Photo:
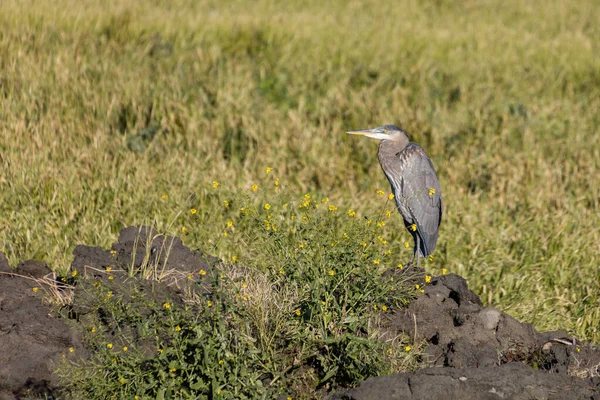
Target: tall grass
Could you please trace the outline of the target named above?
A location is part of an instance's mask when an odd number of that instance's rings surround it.
[[[247,190],[263,178],[265,167],[272,167],[289,193],[327,197],[338,206],[369,216],[380,208],[374,191],[388,187],[377,163],[375,143],[345,136],[343,131],[391,123],[400,124],[428,151],[439,173],[446,207],[435,260],[426,267],[435,273],[443,267],[463,275],[484,300],[541,329],[559,328],[595,342],[600,340],[599,204],[600,136],[600,8],[595,1],[380,2],[304,1],[291,4],[264,0],[254,2],[178,1],[5,1],[0,3],[0,193],[0,247],[13,263],[26,258],[47,259],[55,269],[64,270],[72,260],[71,251],[77,243],[109,246],[123,226],[150,220],[173,230],[186,226],[187,210],[196,207],[204,225],[187,226],[186,244],[226,257],[238,251],[220,237],[223,227],[213,222],[222,212],[210,200],[213,181]],[[403,243],[408,237],[397,214],[383,229],[392,242]],[[253,257],[250,252],[238,255],[247,261]]]

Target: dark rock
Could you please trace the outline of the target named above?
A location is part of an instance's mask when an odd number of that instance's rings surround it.
[[[529,324],[519,322],[507,314],[492,307],[484,307],[478,297],[468,288],[464,279],[456,274],[434,278],[432,284],[426,287],[424,294],[410,304],[408,308],[393,315],[387,323],[388,336],[392,337],[400,333],[427,340],[429,344],[427,351],[434,365],[460,368],[488,366],[494,364],[500,364],[497,354],[510,349],[526,349],[530,351],[540,348],[547,340]]]
[[[17,266],[15,273],[36,278],[42,278],[52,272],[46,263],[41,261],[31,260],[30,260],[19,263]]]
[[[83,356],[87,354],[80,341],[79,336],[62,320],[53,315],[51,307],[42,301],[45,285],[22,276],[0,274],[0,398],[30,398],[27,396],[54,397],[58,389],[58,382],[52,372],[64,353],[68,359],[77,355]],[[16,273],[38,277],[47,274],[46,264],[38,262],[26,262],[19,264]],[[37,293],[33,291],[33,287],[38,287]],[[73,348],[74,352],[70,353],[69,348]]]
[[[600,378],[581,380],[575,379],[565,374],[550,374],[540,371],[536,371],[521,363],[513,363],[500,366],[489,366],[477,368],[428,368],[409,373],[405,373],[367,379],[356,388],[344,393],[337,393],[329,397],[333,400],[419,400],[440,399],[449,400],[458,399],[462,400],[511,399],[515,400],[544,399],[599,399]]]
[[[91,276],[96,277],[103,277],[106,275],[101,271],[105,271],[107,267],[115,266],[115,259],[110,252],[105,250],[100,247],[94,247],[82,245],[77,245],[73,252],[74,258],[70,268],[81,276],[87,277]]]

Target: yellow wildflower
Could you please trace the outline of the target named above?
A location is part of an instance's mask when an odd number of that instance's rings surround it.
[[[125,384],[126,383],[126,379],[122,377],[119,379],[119,381],[121,384]]]
[[[373,305],[373,310],[377,310],[378,308],[376,304]]]
[[[112,343],[108,343],[107,346],[108,349],[112,349],[113,348],[113,344]]]
[[[388,355],[392,355],[393,353],[392,349],[388,349],[387,353]]]
[[[426,283],[430,283],[432,278],[430,275],[426,275],[425,277],[425,281]]]
[[[272,172],[272,168],[268,167],[266,169],[266,173],[267,175],[271,173]]]
[[[280,269],[279,272],[280,275],[285,275],[285,273],[284,269]]]
[[[112,275],[110,275],[109,274],[108,279],[112,281],[113,279],[114,281],[114,276]]]
[[[108,297],[112,297],[113,294],[112,291],[108,291],[110,292],[107,292],[106,296]]]
[[[91,332],[94,333],[96,332],[96,328],[94,327],[92,327]]]
[[[329,270],[328,274],[331,276],[334,276],[335,275],[335,271],[333,270]]]
[[[329,202],[329,201],[328,197],[326,197],[322,199],[321,202],[321,203],[326,204]]]
[[[298,308],[296,311],[295,309],[295,314],[296,316],[300,316],[301,314],[301,312]]]
[[[172,373],[176,372],[178,370],[175,368],[171,368],[169,371]]]
[[[116,250],[112,250],[111,249],[110,254],[114,256],[115,254],[116,256],[117,252]]]
[[[214,181],[212,185],[213,189],[217,189],[219,185],[219,182],[215,181]]]
[[[395,194],[391,193],[388,195],[388,199],[391,200],[393,200],[395,196],[393,195]]]
[[[35,294],[39,289],[38,287],[33,287],[32,290]]]
[[[415,288],[418,289],[420,289],[420,285],[419,284],[415,284]]]
[[[271,209],[271,205],[268,203],[267,202],[264,206],[265,211],[266,210],[270,210]]]
[[[405,248],[409,248],[409,242],[407,241],[405,242],[404,243]]]
[[[169,196],[166,194],[164,194],[160,197],[162,197],[162,199],[168,199]]]
[[[163,308],[166,309],[170,309],[171,307],[170,303],[167,302],[163,304]]]
[[[181,331],[181,328],[178,324],[175,328],[175,331]]]
[[[187,277],[188,280],[192,280],[193,279],[193,275],[192,274],[188,274]]]
[[[277,177],[274,183],[275,186],[278,186],[280,182],[278,178]]]
[[[222,360],[221,358],[218,362],[218,364],[222,365],[224,362],[223,358]]]
[[[388,210],[385,212],[385,216],[388,218],[391,216],[391,212]]]
[[[234,255],[234,256],[231,257],[231,261],[235,263],[236,262],[238,261],[238,257]]]
[[[343,233],[343,237],[344,239],[348,239],[349,237],[347,233]]]
[[[406,346],[405,349],[406,352],[408,352],[412,349],[411,346]]]
[[[377,224],[378,227],[383,228],[381,227],[385,226],[386,223],[383,221],[378,221]]]
[[[73,276],[71,277],[76,277],[77,273],[77,272],[75,269],[74,271],[72,271],[71,275]]]
[[[402,264],[398,264],[398,267],[401,271],[403,269],[403,265]]]
[[[387,311],[387,307],[388,306],[384,305],[380,308],[382,308],[382,311],[385,311],[383,312]]]
[[[447,274],[447,269],[445,268],[443,268],[441,272],[442,272],[442,276],[443,275]]]
[[[233,227],[233,223],[232,221],[228,221],[227,223],[227,227],[229,227],[229,228]]]
[[[244,288],[244,289],[248,287],[248,284],[245,282],[242,283],[242,288]]]
[[[366,249],[367,243],[363,241],[362,243],[361,241],[361,245],[364,249],[365,247]]]
[[[123,349],[124,352],[127,352],[128,351],[128,347],[126,346],[124,346]]]
[[[258,185],[254,184],[251,188],[253,192],[256,192],[258,189]]]
[[[434,195],[436,193],[434,188],[430,188],[429,191],[429,195],[430,197]]]
[[[75,351],[73,347],[70,347],[69,350],[70,353],[73,353]]]
[[[428,261],[433,261],[434,260],[434,256],[432,253],[431,255],[429,255],[428,259],[430,260]]]
[[[373,220],[369,219],[366,221],[366,223],[368,226],[371,225],[372,221]]]
[[[374,260],[373,259],[373,264],[378,265],[380,264],[380,259],[378,258]]]
[[[336,209],[338,208],[333,205],[329,205],[329,211],[331,211],[332,212],[338,210]]]
[[[199,271],[199,274],[203,276],[206,275],[206,271],[202,269]]]
[[[348,216],[350,217],[354,217],[356,216],[356,212],[350,209],[350,210],[347,211]]]
[[[418,230],[417,229],[417,225],[413,223],[411,226],[411,230],[414,231]]]
[[[225,208],[229,207],[229,202],[226,200],[223,201],[223,205]]]
[[[191,209],[190,210],[190,214],[195,215],[197,212],[198,211],[194,208],[193,208]]]
[[[386,193],[382,190],[378,189],[376,192],[376,194],[381,195],[379,196],[384,196],[385,194]]]
[[[228,235],[228,233],[227,232],[223,232],[222,235],[223,237],[227,237]]]
[[[306,216],[302,216],[302,221],[306,223],[308,222],[308,218]]]
[[[182,234],[186,234],[188,231],[189,230],[185,227],[181,227],[181,232]]]
[[[107,272],[111,272],[112,271],[112,267],[107,267],[106,270]]]

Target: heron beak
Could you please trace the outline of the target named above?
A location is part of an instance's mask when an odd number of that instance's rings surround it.
[[[383,140],[388,138],[390,137],[386,134],[378,130],[374,129],[364,129],[366,130],[361,130],[351,131],[345,132],[348,134],[356,135],[360,135],[375,139]]]

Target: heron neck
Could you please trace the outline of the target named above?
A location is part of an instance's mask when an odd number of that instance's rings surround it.
[[[409,142],[407,135],[403,135],[393,140],[381,140],[379,144],[379,154],[380,162],[382,158],[386,159],[394,159],[396,154],[401,151],[405,149]]]

